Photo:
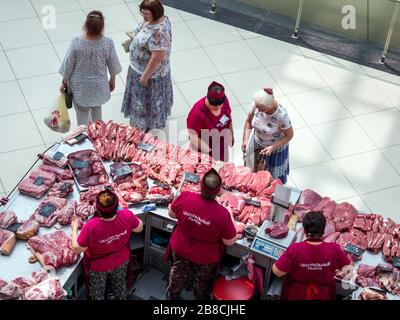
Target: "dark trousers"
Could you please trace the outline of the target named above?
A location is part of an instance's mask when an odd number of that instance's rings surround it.
[[[127,279],[128,261],[123,264],[110,271],[104,272],[89,271],[89,288],[90,296],[92,300],[103,300],[105,299],[107,280],[108,280],[110,284],[114,294],[116,300],[126,300],[128,296]]]
[[[173,260],[173,264],[170,272],[169,279],[168,294],[169,298],[173,300],[178,299],[188,280],[190,275],[193,279],[193,289],[196,300],[209,300],[214,279],[215,279],[217,264],[198,265],[184,258],[174,255]]]

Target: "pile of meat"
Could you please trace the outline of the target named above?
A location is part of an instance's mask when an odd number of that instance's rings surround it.
[[[223,167],[220,169],[219,173],[223,181],[223,184],[225,188],[230,190],[234,189],[246,194],[250,197],[266,195],[271,195],[270,189],[268,190],[272,181],[272,175],[267,171],[260,171],[253,173],[250,168],[242,166],[236,166],[232,163],[224,163]]]
[[[386,264],[383,268],[379,265],[375,267],[364,264],[360,264],[357,270],[356,283],[362,287],[377,287],[385,290],[393,294],[398,295],[400,294],[400,269],[394,268],[391,264]]]
[[[132,171],[132,173],[121,179],[119,179],[112,184],[112,186],[117,194],[121,198],[126,202],[131,204],[138,203],[144,200],[148,191],[148,186],[147,177],[140,164],[131,164],[129,166]],[[117,165],[116,168],[117,168],[123,164],[112,164]]]
[[[42,154],[38,154],[39,159],[41,159],[43,163],[43,164],[47,165],[54,166],[58,167],[62,169],[66,168],[68,164],[68,160],[66,156],[64,154],[59,160],[54,159],[54,157],[56,153],[51,154],[53,155]]]
[[[37,222],[40,226],[45,227],[50,227],[54,225],[57,221],[58,217],[62,214],[62,212],[66,210],[67,200],[62,198],[48,197],[40,203],[38,207],[35,211],[30,217],[29,219]]]
[[[23,222],[22,222],[21,226],[17,229],[16,234],[16,238],[22,240],[28,240],[32,237],[36,235],[39,231],[40,225],[39,223],[33,220],[27,220]]]
[[[327,220],[324,237],[325,242],[336,242],[344,248],[347,244],[352,244],[363,250],[368,250],[375,254],[382,251],[387,261],[392,261],[394,257],[400,257],[400,224],[397,224],[389,218],[385,218],[378,214],[359,214],[357,210],[350,204],[345,202],[339,204],[327,197],[322,197],[317,193],[308,189],[303,191],[299,203],[294,210],[301,220],[307,212],[314,211],[322,211]]]
[[[67,292],[63,288],[58,278],[52,278],[43,281],[36,285],[29,288],[25,292],[23,296],[24,300],[63,300],[67,296]]]
[[[146,196],[146,199],[154,203],[171,203],[174,198],[174,196],[171,188],[166,189],[162,187],[158,186],[152,186]]]
[[[360,294],[359,299],[362,300],[378,300],[382,301],[384,300],[388,300],[387,296],[383,293],[378,292],[369,288],[363,288]]]
[[[6,229],[16,223],[18,219],[15,213],[16,212],[14,212],[10,210],[5,210],[7,211],[0,212],[0,228]]]
[[[95,186],[109,182],[109,178],[101,160],[97,153],[93,150],[83,150],[72,153],[68,155],[68,159],[69,163],[78,182],[82,187],[88,187]]]
[[[57,269],[58,268],[70,266],[77,262],[79,256],[71,249],[71,240],[70,236],[63,231],[59,230],[49,234],[41,235],[33,237],[27,241],[27,246],[32,252],[39,260],[44,267]]]
[[[22,181],[18,186],[20,192],[28,195],[38,199],[42,197],[53,185],[56,180],[56,175],[53,173],[39,169],[36,169],[31,172],[28,178]]]
[[[27,240],[31,237],[37,234],[40,226],[36,221],[30,220],[22,221],[15,233],[16,238],[22,240]],[[18,223],[18,219],[16,215],[13,211],[8,210],[0,213],[0,228],[6,229],[12,226],[17,223]],[[6,239],[7,232],[2,232],[3,236],[3,243]],[[8,246],[14,241],[14,237],[9,239]],[[4,247],[3,250],[4,252],[11,251],[8,249],[7,251]],[[4,246],[7,246],[5,242]],[[8,248],[12,249],[11,247]]]
[[[14,233],[10,231],[4,229],[0,229],[0,253],[4,255],[10,255],[15,245],[16,241],[16,237]]]

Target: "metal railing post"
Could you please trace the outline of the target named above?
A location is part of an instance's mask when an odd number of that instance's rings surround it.
[[[211,8],[209,12],[211,14],[216,14],[217,5],[216,4],[216,0],[211,0]]]
[[[304,4],[304,0],[300,0],[299,3],[298,13],[297,16],[295,29],[293,35],[292,33],[292,38],[297,39],[298,39],[299,35],[300,25],[302,14]]]
[[[386,57],[389,47],[394,29],[397,18],[398,13],[400,8],[400,0],[396,0],[396,2],[394,12],[392,18],[392,19],[388,32],[384,48],[379,64],[385,65],[385,61]]]

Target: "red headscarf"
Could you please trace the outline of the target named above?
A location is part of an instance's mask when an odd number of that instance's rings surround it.
[[[223,85],[215,81],[214,81],[209,85],[208,89],[207,96],[208,97],[212,98],[216,100],[220,100],[224,98],[225,96],[225,90]],[[212,93],[211,88],[215,86],[219,86],[223,89],[222,90],[217,92],[213,92]]]

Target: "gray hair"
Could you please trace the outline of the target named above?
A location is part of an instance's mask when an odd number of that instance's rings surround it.
[[[268,108],[271,108],[273,104],[274,100],[274,96],[269,94],[263,90],[258,90],[253,96],[254,104],[255,102],[256,106],[264,106]]]

